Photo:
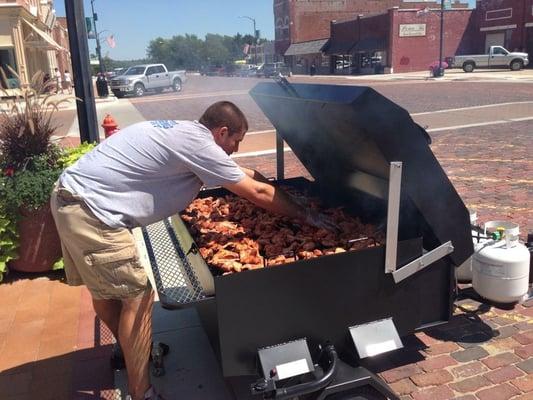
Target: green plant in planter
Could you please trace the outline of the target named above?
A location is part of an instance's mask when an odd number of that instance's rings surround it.
[[[59,160],[60,165],[63,169],[68,167],[73,164],[86,153],[93,149],[97,145],[94,143],[87,143],[85,142],[76,147],[63,149],[62,154]],[[54,265],[52,269],[54,270],[63,269],[64,267],[63,259],[59,259]]]
[[[82,156],[86,153],[93,149],[97,145],[94,143],[89,143],[85,142],[76,147],[69,148],[63,149],[61,156],[59,160],[59,163],[63,169],[68,167],[75,163]]]
[[[37,73],[32,78],[31,87],[23,90],[7,102],[8,107],[0,111],[0,280],[6,269],[6,263],[11,260],[17,258],[18,240],[17,223],[24,212],[37,210],[48,203],[53,186],[65,164],[62,150],[50,140],[58,127],[52,121],[59,104],[70,99],[55,101],[49,89],[53,83],[43,84],[43,73]],[[5,82],[7,77],[0,67],[0,77]]]
[[[14,221],[0,203],[0,282],[2,281],[4,273],[7,271],[7,263],[12,259],[17,258],[18,238],[16,230],[16,221]]]

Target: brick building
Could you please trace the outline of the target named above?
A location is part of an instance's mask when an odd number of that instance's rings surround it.
[[[477,51],[486,51],[489,46],[494,45],[500,45],[512,51],[524,51],[533,56],[533,0],[478,0],[476,9],[479,44]]]
[[[428,69],[429,65],[439,60],[440,36],[440,8],[429,8],[422,12],[418,9],[401,9],[396,7],[384,13],[373,15],[363,15],[351,20],[338,22],[332,21],[330,42],[324,50],[333,60],[330,64],[330,73],[339,74],[350,74],[384,72],[407,72]],[[473,10],[461,8],[444,10],[444,38],[443,57],[470,52],[476,47],[476,34]]]
[[[372,50],[386,55],[389,51],[385,46],[389,39],[387,24],[389,23],[388,10],[394,8],[419,10],[426,7],[439,8],[440,0],[295,0],[274,0],[275,36],[275,49],[277,54],[285,56],[285,60],[294,73],[308,73],[313,63],[317,68],[317,73],[357,73],[368,69],[364,62],[361,68],[361,59]],[[446,0],[453,9],[465,9],[469,5],[463,0]],[[355,43],[361,32],[371,32],[364,42],[355,47]],[[338,35],[332,29],[342,33],[344,43],[339,43]],[[326,39],[330,38],[335,41],[334,37],[338,37],[335,44],[327,43]],[[380,49],[369,49],[379,44]],[[353,22],[354,18],[359,18],[360,22]],[[382,38],[376,39],[376,34]]]
[[[286,0],[274,0],[275,42],[276,53],[283,56],[291,44],[330,38],[330,20],[345,20],[350,19],[359,14],[365,14],[382,12],[400,4],[402,0]]]
[[[430,64],[438,62],[439,58],[440,38],[440,12],[436,8],[426,13],[420,13],[415,10],[392,10],[390,31],[388,67],[394,72],[418,71],[428,69]],[[477,37],[475,27],[475,11],[468,9],[449,9],[444,12],[443,58],[451,57],[457,54],[468,54],[474,52],[477,45]]]
[[[54,25],[52,30],[53,38],[57,44],[61,47],[61,51],[56,52],[56,58],[57,66],[62,73],[72,70],[71,63],[69,47],[69,40],[68,35],[67,22],[66,17],[57,17]]]

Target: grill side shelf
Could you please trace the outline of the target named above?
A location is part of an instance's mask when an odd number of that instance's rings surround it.
[[[189,307],[202,300],[207,298],[205,291],[194,269],[184,251],[180,240],[176,234],[169,218],[162,221],[152,224],[142,229],[143,236],[161,303],[166,308],[176,309]]]

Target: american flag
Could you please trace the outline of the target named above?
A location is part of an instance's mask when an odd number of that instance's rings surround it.
[[[114,35],[111,35],[106,38],[107,45],[108,44],[110,48],[115,48],[116,44],[114,37]]]

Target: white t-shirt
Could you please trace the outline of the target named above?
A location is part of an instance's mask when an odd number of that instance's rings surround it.
[[[239,182],[245,175],[235,162],[216,144],[210,131],[203,125],[196,121],[184,121],[164,120],[142,122],[130,126],[111,136],[85,155],[76,163],[64,171],[60,178],[60,183],[67,189],[81,196],[93,212],[102,222],[111,227],[128,227],[145,226],[184,210],[197,195],[203,184],[210,187]]]

